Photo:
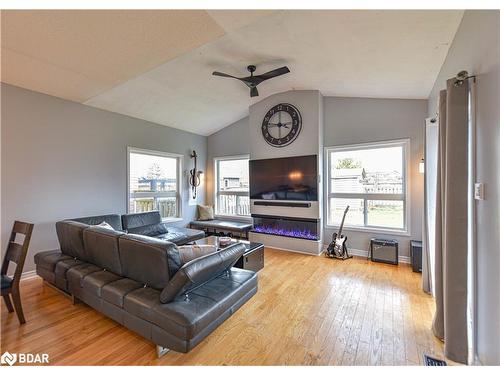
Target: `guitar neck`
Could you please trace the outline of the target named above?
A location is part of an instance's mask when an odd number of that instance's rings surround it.
[[[340,237],[342,233],[343,227],[347,212],[348,212],[349,208],[349,206],[347,206],[344,212],[340,227],[339,226],[339,230],[338,237]]]

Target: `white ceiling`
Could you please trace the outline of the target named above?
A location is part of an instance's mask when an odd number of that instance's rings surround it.
[[[37,10],[17,11],[2,11],[2,81],[41,92],[71,100],[82,102],[144,72],[193,49],[224,34],[224,29],[204,11],[98,10]]]
[[[339,96],[391,98],[427,98],[463,15],[462,11],[241,11],[58,11],[2,12],[2,81],[107,110],[204,135],[208,135],[247,115],[249,105],[271,94],[292,89],[319,89],[324,95]],[[211,76],[212,71],[216,70],[239,76],[247,75],[245,67],[250,64],[257,64],[257,74],[285,65],[290,68],[291,73],[262,83],[259,87],[260,97],[250,99],[248,88],[239,81]]]

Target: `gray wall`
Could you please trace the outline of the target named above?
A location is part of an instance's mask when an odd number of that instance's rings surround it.
[[[375,99],[323,97],[323,105],[324,127],[323,132],[324,146],[330,146],[406,138],[411,139],[410,182],[411,216],[411,236],[389,236],[398,239],[400,246],[400,255],[409,256],[408,244],[410,239],[421,239],[423,196],[423,176],[418,173],[418,164],[423,155],[423,142],[424,120],[427,114],[427,100]],[[210,166],[214,157],[250,153],[248,122],[248,117],[231,125],[208,137],[208,163]],[[369,246],[369,239],[375,236],[387,236],[376,233],[352,231],[348,232],[350,247],[361,250],[367,250]],[[213,195],[211,174],[208,170],[207,187],[210,191],[208,198],[210,203]],[[324,241],[328,241],[333,231],[325,229]]]
[[[12,86],[1,84],[1,133],[1,218],[2,250],[5,246],[13,221],[17,219],[35,223],[35,227],[25,271],[34,270],[33,256],[36,252],[58,248],[54,222],[61,219],[89,215],[126,212],[127,146],[184,154],[184,170],[191,169],[190,151],[194,148],[200,156],[199,164],[203,170],[206,164],[207,141],[205,137],[90,107]],[[175,225],[182,225],[194,218],[196,206],[188,206],[187,176],[183,176],[183,203],[184,221]],[[205,196],[203,186],[197,201],[204,202]]]
[[[207,195],[207,204],[214,205],[214,170],[214,158],[218,157],[240,155],[250,155],[249,128],[249,117],[245,117],[229,126],[224,128],[208,137],[208,146],[207,169],[205,178]]]
[[[500,159],[500,11],[488,11],[466,11],[429,98],[429,114],[436,114],[438,91],[444,89],[446,80],[453,77],[461,70],[467,70],[470,74],[477,75],[476,118],[477,134],[476,159],[477,181],[485,183],[486,200],[476,201],[477,223],[477,349],[480,362],[486,365],[500,365],[500,218],[500,180],[498,176]]]
[[[309,155],[318,154],[319,150],[320,134],[320,104],[322,100],[321,94],[316,90],[293,90],[276,94],[269,96],[254,104],[249,109],[249,130],[250,152],[251,160],[260,159],[286,157],[302,155]],[[302,128],[297,138],[288,146],[279,148],[269,145],[262,135],[262,121],[266,114],[271,108],[280,103],[289,103],[294,105],[299,109],[302,119]]]
[[[374,237],[393,238],[399,241],[399,256],[409,256],[409,239],[421,240],[423,205],[423,176],[418,171],[418,166],[423,154],[424,121],[426,116],[427,100],[350,98],[324,97],[324,147],[407,138],[410,138],[410,169],[409,173],[410,191],[410,227],[411,236],[400,236],[377,233],[354,231],[346,231],[350,248],[361,250],[368,250],[370,239]],[[325,239],[331,238],[333,230],[325,229]]]

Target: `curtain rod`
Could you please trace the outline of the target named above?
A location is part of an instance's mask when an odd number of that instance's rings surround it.
[[[454,86],[457,87],[462,85],[464,81],[471,78],[475,80],[476,76],[475,75],[469,76],[467,71],[463,70],[458,73],[455,78]]]

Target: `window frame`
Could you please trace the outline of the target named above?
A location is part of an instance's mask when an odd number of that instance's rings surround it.
[[[330,229],[338,229],[340,225],[329,223],[330,203],[330,198],[364,199],[364,225],[361,226],[349,224],[344,225],[344,230],[377,233],[381,233],[404,236],[411,236],[411,216],[410,212],[411,208],[410,184],[410,154],[411,146],[409,137],[403,139],[389,140],[345,145],[325,147],[324,152],[326,170],[325,187],[325,228]],[[403,146],[403,163],[402,167],[403,179],[403,194],[363,193],[335,193],[331,192],[330,173],[331,175],[331,154],[335,152],[344,151],[366,150],[373,149],[390,147]],[[388,200],[403,201],[404,219],[404,226],[402,229],[370,225],[366,225],[368,215],[366,202],[369,200]]]
[[[176,197],[177,212],[177,216],[173,217],[162,218],[162,222],[175,222],[182,221],[182,172],[184,155],[154,150],[138,148],[137,147],[127,146],[127,191],[126,212],[130,215],[130,200],[133,198],[147,197],[148,198],[153,195],[156,197]],[[135,153],[153,156],[167,157],[177,159],[176,184],[176,192],[160,192],[158,193],[142,192],[131,194],[130,187],[130,157],[131,153]]]
[[[214,182],[214,191],[213,195],[214,209],[214,216],[227,219],[233,219],[247,221],[252,221],[251,214],[247,215],[226,215],[218,213],[218,199],[219,195],[228,195],[245,196],[250,197],[249,190],[245,193],[246,192],[219,192],[219,162],[222,161],[237,160],[241,160],[245,159],[250,161],[250,154],[241,154],[243,155],[238,155],[215,157],[213,158]]]

